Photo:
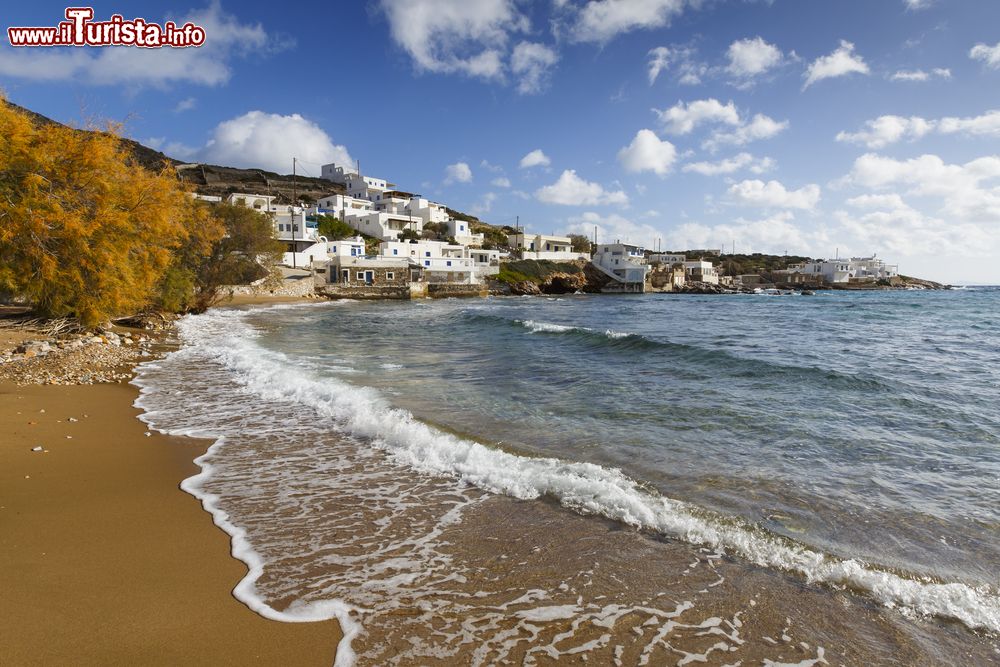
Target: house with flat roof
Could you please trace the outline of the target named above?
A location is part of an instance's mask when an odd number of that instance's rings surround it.
[[[579,259],[590,259],[589,254],[574,252],[572,248],[572,242],[570,238],[565,236],[543,235],[521,232],[508,235],[508,242],[511,248],[522,251],[522,259],[561,261],[571,261]]]
[[[598,245],[592,260],[592,265],[613,280],[601,291],[617,292],[642,293],[646,291],[646,279],[650,269],[645,256],[645,251],[641,246],[617,242]]]

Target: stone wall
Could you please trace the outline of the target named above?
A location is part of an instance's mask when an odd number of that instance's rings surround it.
[[[436,283],[427,285],[427,295],[432,298],[465,297],[484,297],[488,296],[488,289],[486,285],[452,284]]]

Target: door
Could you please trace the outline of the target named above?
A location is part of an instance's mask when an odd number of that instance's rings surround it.
[[[372,285],[374,282],[374,271],[365,271],[365,283],[368,285]]]

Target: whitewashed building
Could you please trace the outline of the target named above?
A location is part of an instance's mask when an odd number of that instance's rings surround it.
[[[683,263],[687,261],[686,255],[680,254],[659,253],[655,253],[648,256],[648,262],[652,264],[660,264],[666,266],[673,266],[674,264]]]
[[[789,267],[785,272],[807,275],[831,283],[847,283],[852,280],[871,281],[890,279],[899,275],[898,265],[889,265],[879,258],[873,256],[858,258],[826,260],[796,264]]]
[[[470,225],[467,221],[455,219],[448,219],[445,223],[447,227],[447,237],[455,239],[457,243],[465,246],[476,247],[481,247],[484,242],[484,234],[480,233],[476,234],[472,233]]]
[[[524,233],[508,234],[508,242],[511,248],[522,250],[522,258],[527,259],[561,261],[572,261],[578,259],[590,259],[589,254],[574,252],[572,248],[572,240],[568,237]]]
[[[683,261],[685,273],[685,280],[689,282],[699,282],[717,285],[719,284],[719,276],[717,271],[711,262],[701,260]]]
[[[608,291],[645,292],[646,277],[650,269],[646,259],[644,249],[640,246],[618,242],[598,245],[592,261],[593,265],[605,274],[612,278],[614,282],[609,285]]]
[[[475,260],[467,254],[467,248],[459,244],[452,244],[444,242],[422,240],[424,241],[385,241],[379,245],[380,256],[389,259],[404,259],[421,268],[428,283],[445,283],[476,284],[480,282]]]

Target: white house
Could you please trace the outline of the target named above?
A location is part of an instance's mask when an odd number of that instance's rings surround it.
[[[578,259],[591,259],[587,253],[580,253],[572,251],[572,242],[569,237],[559,236],[551,236],[535,234],[518,233],[508,235],[508,244],[515,249],[523,249],[522,257],[525,259],[563,261],[570,261]]]
[[[499,274],[500,261],[502,257],[508,256],[508,254],[495,249],[488,250],[476,247],[466,247],[466,256],[472,259],[475,267],[477,276],[481,277],[486,276],[490,276]]]
[[[226,202],[232,205],[242,206],[263,212],[270,212],[276,196],[245,193],[232,193],[226,198]]]
[[[812,276],[830,283],[846,283],[852,280],[877,280],[893,278],[899,275],[897,265],[887,265],[883,260],[873,257],[827,260],[823,260],[792,265],[787,269],[787,273],[794,273]]]
[[[484,241],[484,234],[480,233],[476,234],[472,233],[471,228],[469,223],[463,220],[453,219],[448,219],[445,223],[447,227],[447,236],[456,240],[456,242],[464,246],[479,247],[483,245]]]
[[[333,163],[321,166],[321,178],[344,185],[348,196],[375,201],[380,201],[385,192],[394,188],[395,184],[389,182],[385,179],[362,175],[348,167],[340,166]]]
[[[661,264],[667,266],[671,266],[675,264],[687,262],[686,256],[682,254],[654,253],[647,258],[650,264]]]
[[[719,277],[717,271],[711,262],[701,260],[683,261],[686,281],[694,282],[698,282],[719,285]]]
[[[422,268],[427,281],[431,283],[439,282],[473,284],[480,282],[475,260],[467,255],[467,249],[462,245],[436,241],[385,241],[379,245],[381,257],[388,259],[406,259],[413,264]]]
[[[641,292],[645,291],[646,276],[650,269],[646,261],[644,249],[640,246],[620,243],[598,245],[597,250],[592,260],[592,264],[615,281],[611,286],[612,290],[619,291]]]

